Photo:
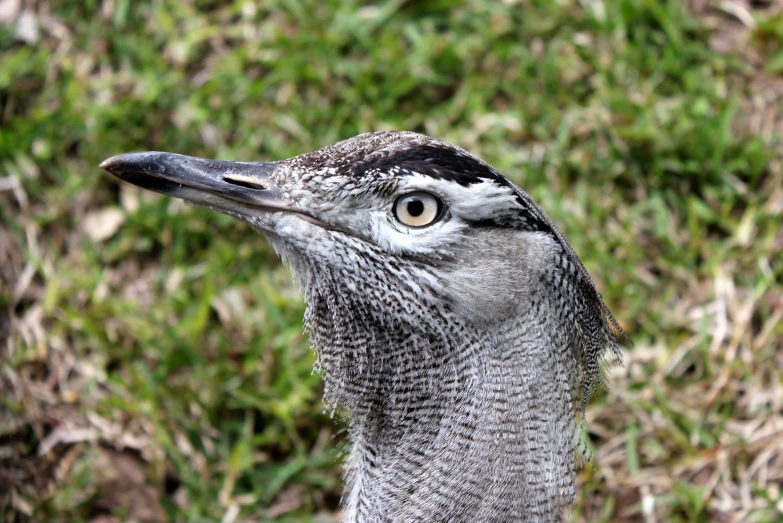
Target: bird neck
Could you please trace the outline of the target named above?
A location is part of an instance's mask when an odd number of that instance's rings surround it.
[[[440,336],[424,335],[416,331],[379,329],[365,325],[360,331],[384,344],[359,344],[363,349],[344,360],[328,350],[319,355],[324,373],[327,397],[351,411],[350,435],[354,445],[347,465],[348,491],[345,501],[346,521],[415,520],[475,521],[558,521],[573,500],[575,491],[574,452],[575,417],[571,392],[573,371],[568,339],[551,339],[558,331],[528,317],[480,331],[450,318]],[[339,360],[349,368],[336,369]],[[365,365],[360,371],[355,362]]]

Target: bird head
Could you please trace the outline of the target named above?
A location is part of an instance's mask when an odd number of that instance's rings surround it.
[[[599,379],[600,361],[607,348],[615,350],[626,338],[600,297],[588,273],[560,231],[530,197],[488,164],[454,145],[412,132],[379,132],[360,135],[314,152],[272,163],[215,161],[162,152],[128,153],[109,158],[100,166],[127,182],[236,217],[262,232],[299,280],[309,306],[306,318],[322,369],[346,382],[358,374],[372,376],[371,367],[385,373],[402,361],[394,348],[416,339],[419,356],[405,357],[405,365],[425,364],[426,359],[447,357],[444,339],[461,336],[473,339],[490,336],[498,325],[535,312],[563,330],[586,391]]]

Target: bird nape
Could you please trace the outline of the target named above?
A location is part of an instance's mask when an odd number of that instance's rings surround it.
[[[305,321],[325,385],[325,405],[349,412],[352,449],[346,465],[346,492],[342,500],[346,521],[561,521],[575,502],[575,463],[587,454],[581,435],[585,402],[600,380],[604,357],[619,358],[619,346],[630,342],[603,301],[586,269],[560,231],[531,198],[488,164],[452,144],[410,132],[378,132],[361,135],[304,155],[273,163],[214,161],[161,152],[121,154],[102,162],[101,167],[130,183],[238,218],[262,233],[298,279],[307,304]]]

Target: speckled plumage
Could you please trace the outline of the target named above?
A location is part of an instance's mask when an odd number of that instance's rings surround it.
[[[307,302],[306,323],[324,381],[326,406],[349,412],[352,449],[348,460],[344,514],[347,521],[561,521],[575,498],[575,462],[584,450],[579,441],[579,424],[588,395],[600,380],[600,364],[607,350],[619,357],[618,344],[628,341],[602,300],[584,266],[556,226],[528,196],[490,166],[453,145],[414,133],[381,132],[361,135],[326,148],[274,164],[271,181],[301,213],[248,210],[245,206],[216,199],[196,203],[236,216],[262,231],[298,279]],[[391,207],[399,195],[416,190],[431,192],[445,202],[446,216],[428,228],[410,229],[395,221]]]

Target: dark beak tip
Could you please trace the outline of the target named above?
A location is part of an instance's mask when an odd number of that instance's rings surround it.
[[[138,152],[124,153],[110,157],[99,164],[100,168],[104,169],[113,174],[124,173],[151,174],[166,171],[165,164],[171,161],[171,157],[178,156],[166,153],[150,151],[152,152]]]
[[[140,153],[123,153],[109,158],[100,163],[99,167],[113,173],[123,169],[133,168],[136,170],[140,170],[145,166],[144,159]]]

